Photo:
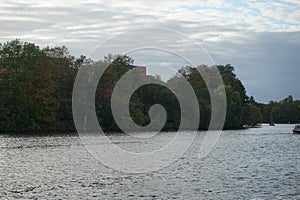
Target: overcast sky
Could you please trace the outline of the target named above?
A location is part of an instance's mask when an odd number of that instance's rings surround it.
[[[0,9],[0,43],[17,38],[35,43],[43,47],[44,45],[57,46],[66,45],[72,55],[78,56],[82,54],[87,55],[98,44],[107,39],[130,29],[146,27],[161,27],[181,32],[194,40],[204,47],[216,64],[232,64],[235,68],[237,76],[241,79],[247,90],[248,96],[253,95],[257,101],[264,102],[271,100],[280,100],[291,94],[295,98],[300,100],[300,0],[277,0],[273,1],[239,0],[228,1],[212,0],[169,0],[133,0],[129,1],[123,0],[111,0],[107,1],[95,0],[78,0],[74,1],[58,0],[1,0]],[[145,62],[135,59],[137,64]]]

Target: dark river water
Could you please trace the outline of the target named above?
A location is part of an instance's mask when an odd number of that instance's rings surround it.
[[[205,133],[199,132],[193,144],[183,156],[165,168],[157,171],[141,174],[132,174],[116,171],[103,165],[88,152],[78,136],[74,135],[38,136],[18,136],[0,135],[0,199],[300,199],[300,135],[292,134],[293,125],[279,125],[273,126],[263,125],[262,128],[256,128],[234,131],[224,131],[215,147],[207,157],[202,159],[198,157],[200,148]],[[121,140],[120,145],[129,145],[136,149],[143,148],[143,144],[136,142],[130,137],[119,135],[112,136],[115,141]],[[155,140],[165,140],[170,133],[157,135]]]

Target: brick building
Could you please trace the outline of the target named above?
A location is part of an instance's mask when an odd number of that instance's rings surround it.
[[[141,77],[143,82],[145,82],[147,80],[146,71],[146,67],[144,66],[132,66],[131,69],[136,68],[140,71]]]

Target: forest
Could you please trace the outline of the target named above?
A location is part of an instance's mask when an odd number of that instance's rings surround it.
[[[0,132],[19,131],[75,131],[72,112],[72,97],[73,85],[79,68],[92,66],[99,61],[94,61],[82,55],[78,58],[71,56],[66,46],[41,48],[33,43],[21,41],[17,39],[0,44]],[[278,102],[271,101],[267,104],[259,103],[251,96],[247,96],[246,89],[236,75],[233,66],[229,64],[212,66],[206,66],[199,63],[198,67],[184,66],[178,71],[177,75],[169,79],[166,84],[175,84],[182,79],[186,79],[195,91],[201,113],[199,124],[199,130],[205,130],[209,126],[211,114],[211,106],[210,97],[206,83],[196,68],[200,68],[208,73],[217,68],[221,74],[226,92],[227,108],[224,129],[242,129],[245,125],[256,126],[262,123],[300,123],[300,101],[290,96]],[[168,131],[178,129],[180,122],[180,107],[178,101],[172,92],[166,87],[155,84],[148,84],[135,91],[130,101],[130,114],[134,122],[142,127],[150,123],[150,118],[148,112],[150,107],[155,104],[160,104],[167,110],[167,120],[163,130]],[[99,123],[105,131],[120,131],[114,120],[111,109],[111,96],[115,85],[122,75],[131,69],[134,65],[134,59],[126,55],[115,55],[109,54],[100,62],[107,62],[109,65],[99,82],[95,96],[95,107]],[[154,79],[162,82],[159,76],[147,76],[147,79]],[[219,90],[217,85],[214,90]]]

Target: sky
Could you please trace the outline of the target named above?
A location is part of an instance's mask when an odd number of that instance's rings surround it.
[[[203,47],[215,64],[232,64],[235,68],[235,72],[244,85],[249,96],[253,96],[259,102],[278,101],[290,95],[296,99],[300,99],[299,81],[300,75],[300,0],[276,0],[272,1],[260,0],[234,0],[230,1],[212,0],[165,0],[161,1],[155,0],[111,0],[107,1],[97,0],[78,0],[74,1],[58,0],[1,0],[0,9],[0,43],[16,39],[33,42],[41,47],[66,45],[73,56],[88,55],[98,45],[112,37],[130,30],[139,29],[145,27],[155,27],[172,30],[181,33]],[[172,64],[163,53],[153,52],[153,55],[162,56],[155,61],[155,56],[141,56],[142,52],[130,54],[135,60],[137,64],[145,65],[160,62],[165,58],[165,63]],[[156,71],[149,67],[148,71]]]

